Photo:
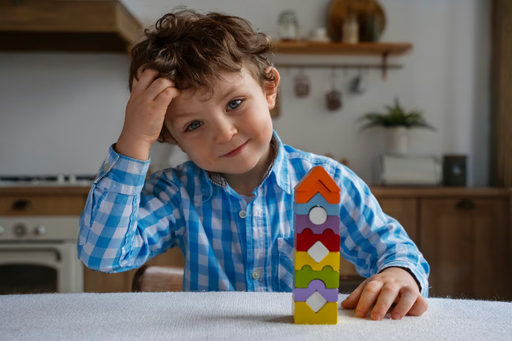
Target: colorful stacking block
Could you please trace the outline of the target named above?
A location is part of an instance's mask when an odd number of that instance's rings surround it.
[[[292,312],[295,324],[337,324],[338,308],[337,304],[339,283],[340,251],[340,188],[322,166],[316,166],[309,171],[295,187],[294,218],[294,248],[293,253],[294,269],[294,279]]]
[[[313,280],[318,279],[322,280],[327,288],[339,288],[339,271],[335,271],[329,266],[324,267],[321,271],[313,271],[310,265],[305,265],[301,270],[295,270],[294,277],[294,282],[295,288],[307,288],[309,283]]]

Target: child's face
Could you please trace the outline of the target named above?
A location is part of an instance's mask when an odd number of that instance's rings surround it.
[[[209,95],[197,90],[193,96],[191,90],[184,91],[172,101],[168,108],[165,123],[175,141],[197,166],[208,171],[230,174],[242,174],[248,172],[256,166],[266,162],[270,148],[270,142],[273,130],[270,110],[274,107],[279,75],[275,69],[276,80],[274,84],[266,87],[266,95],[259,84],[251,75],[247,69],[243,68],[241,73],[222,73],[223,80],[217,81],[214,87],[214,96],[208,101],[200,101]]]

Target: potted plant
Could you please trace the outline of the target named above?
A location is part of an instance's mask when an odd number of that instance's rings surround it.
[[[386,129],[386,141],[387,153],[396,154],[407,154],[408,148],[408,130],[415,128],[423,128],[435,131],[435,128],[428,124],[425,120],[421,111],[417,110],[405,110],[400,104],[398,98],[395,98],[395,102],[394,106],[385,106],[386,110],[384,113],[372,112],[365,114],[361,119],[366,122],[360,129],[363,130],[374,127],[382,127]]]

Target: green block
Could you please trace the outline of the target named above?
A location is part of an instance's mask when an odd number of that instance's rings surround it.
[[[318,279],[322,280],[325,284],[327,289],[332,289],[339,288],[339,271],[334,271],[331,266],[326,266],[320,271],[313,271],[310,265],[304,265],[301,270],[296,270],[294,273],[294,278],[295,288],[308,288],[309,283],[313,280]]]

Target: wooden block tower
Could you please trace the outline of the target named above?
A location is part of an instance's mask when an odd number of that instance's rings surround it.
[[[293,315],[295,324],[338,324],[338,298],[340,255],[340,188],[322,166],[316,166],[309,171],[294,188],[294,248],[293,252],[294,262]]]

